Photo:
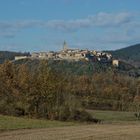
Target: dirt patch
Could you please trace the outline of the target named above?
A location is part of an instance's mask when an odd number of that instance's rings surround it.
[[[5,132],[0,133],[0,140],[102,140],[140,140],[140,124],[131,124],[125,125],[127,124],[122,125],[106,124],[103,124],[99,125],[89,125],[77,126],[73,126],[57,128],[38,129],[26,130],[19,130],[15,131]]]

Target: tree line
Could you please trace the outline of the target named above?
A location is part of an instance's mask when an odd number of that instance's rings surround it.
[[[95,73],[92,75],[80,75],[66,74],[63,72],[58,72],[48,66],[48,61],[40,61],[35,69],[31,70],[28,65],[24,64],[14,64],[11,62],[7,61],[0,65],[0,112],[1,114],[21,116],[22,115],[32,117],[41,118],[45,118],[53,120],[77,120],[86,121],[84,120],[93,121],[98,121],[85,111],[88,109],[101,109],[108,110],[131,111],[139,111],[140,107],[140,97],[139,93],[140,89],[140,80],[132,77],[121,75],[114,71],[103,72]]]

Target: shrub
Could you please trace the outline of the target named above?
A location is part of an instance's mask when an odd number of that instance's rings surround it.
[[[100,122],[100,120],[93,118],[91,114],[90,114],[84,110],[79,109],[75,109],[71,110],[68,106],[63,106],[61,107],[60,107],[57,114],[58,116],[55,117],[56,120],[65,121],[72,121],[87,122],[92,122],[96,123]]]
[[[93,122],[98,123],[100,120],[93,118],[91,114],[90,114],[84,110],[73,110],[71,113],[70,120],[74,120],[84,122]]]
[[[59,108],[58,119],[59,120],[63,121],[67,121],[68,120],[71,113],[68,106],[63,106]]]

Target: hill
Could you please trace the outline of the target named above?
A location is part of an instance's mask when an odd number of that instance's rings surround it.
[[[49,67],[56,72],[60,74],[61,73],[65,74],[66,75],[86,75],[91,76],[97,73],[105,73],[109,71],[114,71],[121,74],[126,75],[133,77],[140,77],[140,69],[135,67],[132,65],[122,61],[120,62],[119,67],[113,67],[111,63],[103,63],[95,62],[97,63],[89,62],[85,62],[81,61],[77,62],[71,61],[73,62],[65,61],[58,61],[48,60],[47,62]],[[39,65],[41,61],[42,60],[36,60],[26,59],[24,60],[19,60],[14,62],[14,64],[18,65],[22,64],[26,64],[29,68],[32,71],[36,71],[36,70]]]
[[[110,52],[113,56],[113,57],[118,59],[123,60],[136,66],[140,66],[140,44],[135,44],[137,45],[133,45],[128,47],[113,51],[110,51]]]
[[[0,63],[2,63],[7,60],[14,60],[15,56],[22,56],[24,55],[29,56],[30,54],[31,53],[27,53],[25,52],[26,53],[16,52],[4,51],[0,51]]]

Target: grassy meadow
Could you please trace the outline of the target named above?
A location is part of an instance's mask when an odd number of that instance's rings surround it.
[[[54,121],[46,120],[34,119],[22,118],[18,117],[6,116],[0,115],[0,131],[9,130],[24,129],[42,128],[49,128],[56,127],[71,126],[76,125],[79,123],[72,122],[68,122]]]
[[[103,121],[104,122],[109,123],[113,122],[111,123],[116,122],[132,122],[137,121],[137,119],[134,115],[134,112],[127,112],[113,111],[108,111],[94,110],[95,111],[91,110],[88,110],[89,113],[93,115],[92,116],[99,119]]]
[[[8,130],[23,129],[43,128],[61,127],[67,126],[71,126],[80,125],[84,123],[73,122],[69,122],[53,121],[48,120],[34,119],[23,118],[7,116],[0,115],[0,131]],[[91,111],[93,110],[89,110],[87,111],[93,115],[93,117],[103,120],[101,121],[104,123],[109,123],[107,124],[116,123],[135,123],[139,123],[135,117],[133,112],[128,112],[110,111],[103,111],[97,110]]]

